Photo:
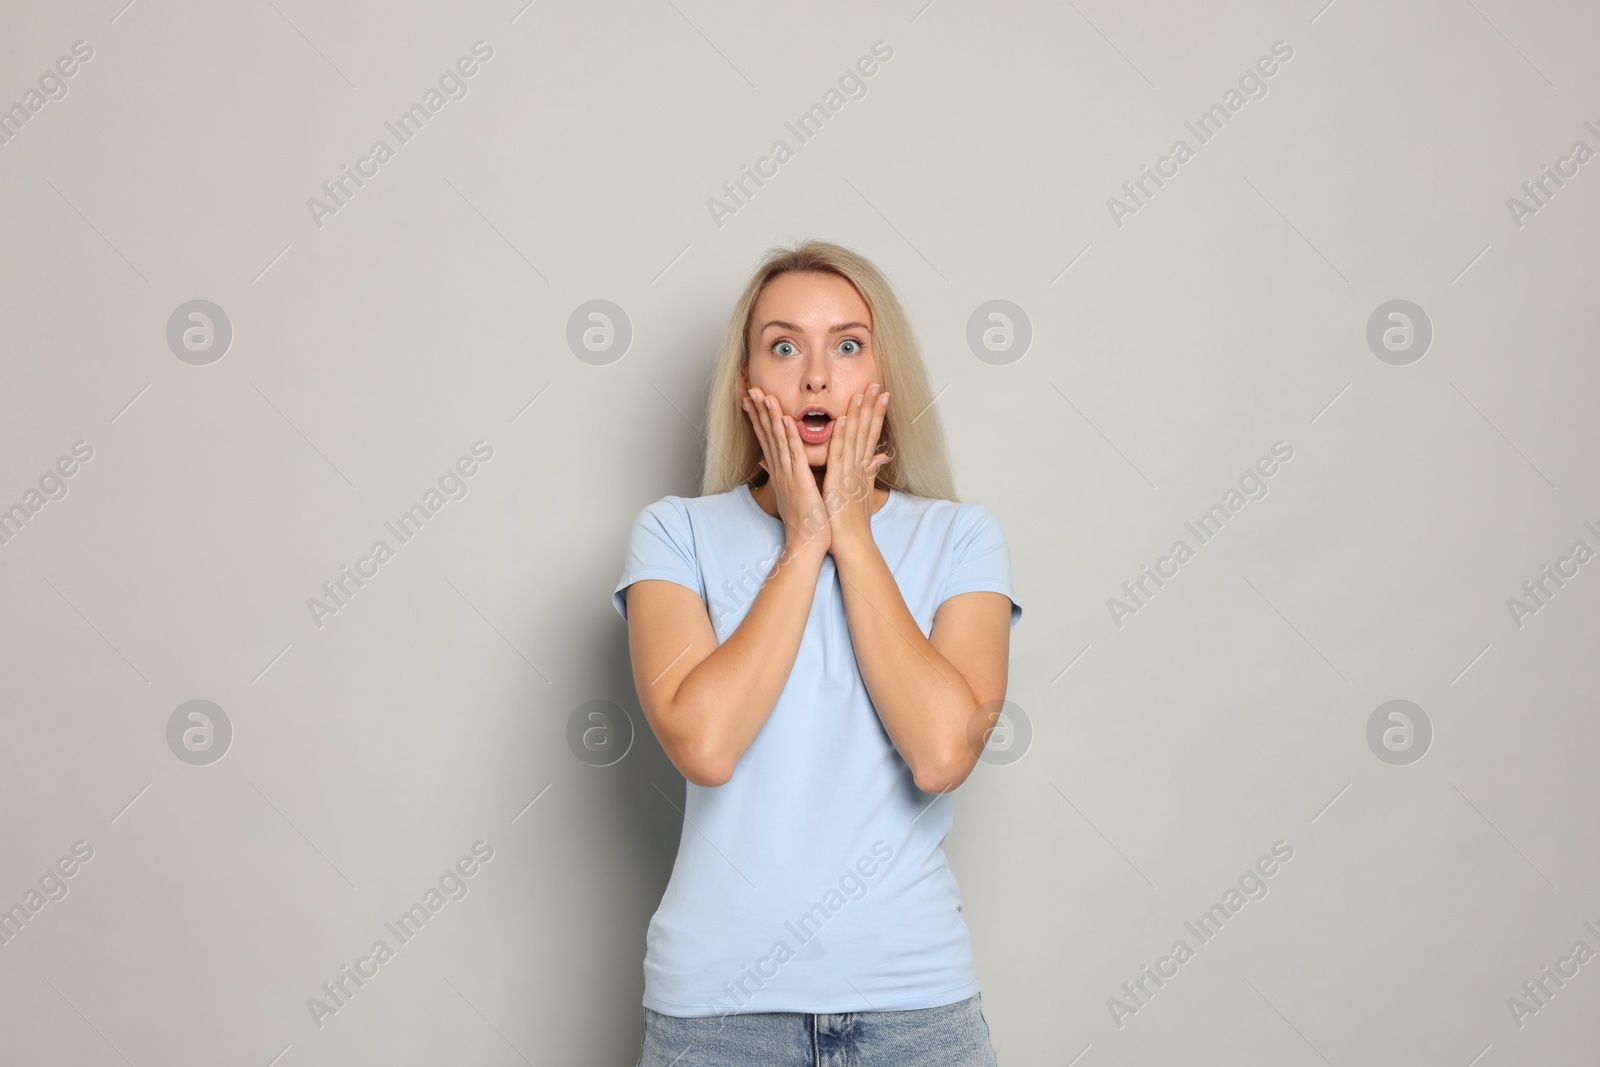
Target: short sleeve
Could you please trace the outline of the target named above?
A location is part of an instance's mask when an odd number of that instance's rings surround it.
[[[687,508],[681,498],[667,497],[644,508],[636,518],[630,532],[622,576],[613,593],[613,605],[623,619],[627,618],[625,589],[633,583],[645,579],[664,579],[686,586],[704,598],[705,594],[696,558],[694,539]]]
[[[962,506],[955,521],[956,529],[952,569],[939,595],[935,608],[954,595],[974,591],[991,591],[1000,593],[1012,600],[1011,627],[1015,627],[1023,612],[1013,592],[1009,550],[1005,535],[997,519],[981,503],[970,502]]]

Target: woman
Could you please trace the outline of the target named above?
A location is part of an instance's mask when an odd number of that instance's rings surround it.
[[[1010,629],[1018,621],[1005,534],[984,505],[955,501],[942,435],[922,360],[904,311],[886,280],[869,261],[837,245],[814,241],[771,252],[752,278],[729,320],[710,394],[705,475],[699,497],[666,496],[637,515],[613,604],[628,622],[631,659],[641,707],[668,757],[686,779],[685,827],[669,884],[648,929],[641,1067],[843,1064],[972,1067],[995,1064],[957,885],[940,846],[952,823],[952,792],[970,774],[1005,698]]]

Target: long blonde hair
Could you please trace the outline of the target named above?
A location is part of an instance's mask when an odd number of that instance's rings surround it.
[[[707,446],[701,493],[705,495],[724,493],[744,483],[763,484],[768,474],[758,465],[764,453],[740,403],[739,379],[749,360],[748,337],[751,316],[760,293],[772,278],[787,272],[836,274],[852,284],[869,308],[878,379],[891,395],[892,409],[884,416],[878,448],[892,456],[878,471],[876,485],[917,496],[956,500],[945,440],[922,355],[905,312],[890,283],[871,262],[849,249],[825,241],[805,240],[790,248],[775,246],[769,250],[734,307],[726,328],[707,402]]]

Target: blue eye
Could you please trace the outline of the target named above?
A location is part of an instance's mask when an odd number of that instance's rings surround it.
[[[784,355],[789,354],[778,352],[779,346],[786,346],[792,349],[794,347],[791,342],[784,340],[780,340],[769,346],[771,351],[779,355]]]
[[[844,353],[850,355],[857,354],[861,349],[860,342],[852,338],[847,338],[841,342],[841,345],[849,344],[855,346],[855,351]]]

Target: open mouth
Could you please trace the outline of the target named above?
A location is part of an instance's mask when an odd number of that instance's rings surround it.
[[[797,423],[799,434],[804,442],[810,444],[823,443],[830,437],[833,419],[825,409],[813,407],[803,412]]]

